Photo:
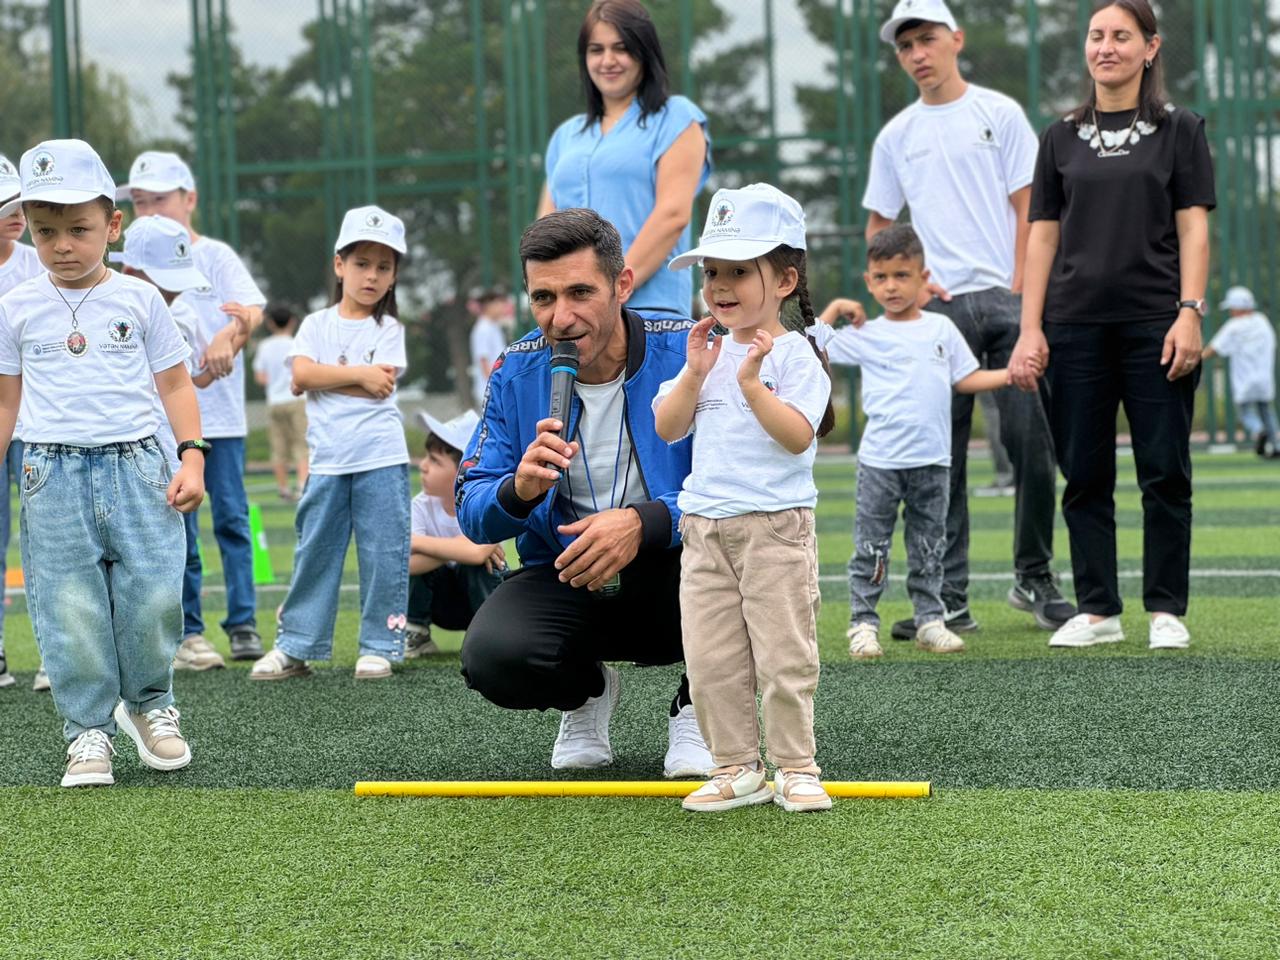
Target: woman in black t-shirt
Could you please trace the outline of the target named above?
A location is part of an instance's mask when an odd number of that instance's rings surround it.
[[[1121,600],[1117,583],[1114,491],[1116,412],[1122,402],[1129,422],[1144,515],[1144,606],[1151,615],[1149,646],[1180,649],[1190,642],[1185,625],[1190,561],[1191,503],[1190,433],[1202,345],[1201,322],[1208,270],[1208,213],[1215,204],[1213,173],[1202,117],[1166,103],[1161,76],[1160,39],[1148,0],[1109,0],[1094,10],[1085,44],[1086,63],[1094,84],[1086,103],[1042,134],[1030,212],[1032,223],[1025,264],[1021,336],[1009,363],[1014,382],[1029,390],[1043,374],[1049,387],[1051,427],[1066,484],[1062,510],[1069,530],[1079,614],[1053,635],[1050,646],[1080,647],[1121,640]]]

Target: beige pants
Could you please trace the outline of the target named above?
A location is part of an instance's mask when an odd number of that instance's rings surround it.
[[[307,421],[305,399],[300,398],[295,401],[274,405],[268,407],[269,423],[268,430],[272,462],[291,464],[307,461],[308,455],[306,440]]]
[[[813,510],[805,507],[775,512],[760,512],[716,520],[684,513],[680,523],[683,541],[680,595],[684,651],[692,698],[701,730],[718,767],[758,762],[760,738],[756,696],[757,680],[761,694],[768,759],[777,767],[817,772],[813,726],[813,698],[820,675],[815,623],[820,603]]]

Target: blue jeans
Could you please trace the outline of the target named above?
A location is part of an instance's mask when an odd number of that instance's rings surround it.
[[[21,440],[15,438],[10,443],[7,454],[0,461],[0,589],[3,589],[7,568],[7,552],[11,531],[11,513],[10,484],[12,483],[21,489],[20,477],[22,476],[23,444]],[[5,613],[4,603],[0,599],[0,656],[4,651],[4,640],[3,633]]]
[[[1272,401],[1255,401],[1238,404],[1236,408],[1241,425],[1246,430],[1248,441],[1253,441],[1264,432],[1272,443],[1280,443],[1280,424],[1278,424],[1274,405]]]
[[[172,705],[172,661],[180,641],[183,554],[180,515],[166,504],[166,490],[171,478],[170,466],[154,437],[139,441],[82,447],[53,444],[27,444],[23,461],[21,543],[28,604],[34,632],[68,742],[90,728],[114,735],[113,709],[120,700],[137,713]]]
[[[361,617],[359,644],[360,654],[376,654],[396,661],[403,659],[408,595],[408,570],[411,526],[408,466],[403,464],[343,475],[309,475],[295,518],[298,539],[291,582],[281,613],[281,623],[275,644],[291,656],[306,660],[330,660],[344,563],[351,535],[355,535],[358,562]]]
[[[205,459],[205,485],[212,512],[214,533],[221,554],[228,615],[220,624],[226,632],[238,626],[256,626],[256,601],[253,577],[252,543],[248,515],[248,503],[243,481],[245,445],[244,438],[218,438],[210,441],[212,447]],[[186,515],[186,569],[183,584],[184,635],[201,634],[205,628],[201,606],[202,566],[198,545],[198,511]]]

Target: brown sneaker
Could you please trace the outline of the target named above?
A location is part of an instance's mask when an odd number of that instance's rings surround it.
[[[114,752],[111,740],[103,731],[94,729],[86,731],[73,740],[67,751],[67,766],[60,785],[66,787],[101,785],[110,785],[114,783],[111,758]]]
[[[224,659],[208,642],[202,634],[192,634],[184,638],[175,656],[174,670],[202,671],[226,667]]]
[[[818,775],[814,773],[778,769],[776,773],[774,785],[774,802],[785,810],[791,812],[808,812],[829,810],[832,806],[831,798],[822,785]]]
[[[135,742],[141,762],[151,768],[164,771],[178,770],[191,762],[191,749],[181,734],[178,724],[180,715],[178,709],[174,706],[152,710],[144,714],[133,714],[121,701],[114,710],[114,718],[119,728]]]
[[[249,675],[250,680],[262,680],[269,681],[311,676],[312,671],[305,661],[299,661],[291,658],[278,648],[274,648],[254,663]]]
[[[712,778],[684,799],[682,804],[684,810],[696,812],[716,812],[743,806],[768,803],[773,798],[773,792],[762,764],[759,769],[753,770],[745,766],[735,767],[715,773]]]

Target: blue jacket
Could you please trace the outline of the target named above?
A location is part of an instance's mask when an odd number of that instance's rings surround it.
[[[545,338],[536,330],[508,347],[494,365],[487,389],[482,419],[463,456],[455,486],[457,518],[464,534],[475,543],[499,543],[515,536],[522,565],[550,564],[574,539],[558,534],[557,527],[574,521],[562,511],[554,489],[534,502],[523,502],[515,493],[514,474],[520,459],[535,436],[535,424],[546,417],[550,401],[550,347]],[[677,496],[691,468],[691,438],[669,445],[656,434],[651,404],[662,382],[676,377],[685,363],[690,319],[646,319],[624,308],[628,347],[624,385],[626,424],[647,500],[623,505],[635,509],[642,520],[642,549],[673,548],[679,545]],[[575,393],[572,401],[566,435],[573,436],[582,405]]]

